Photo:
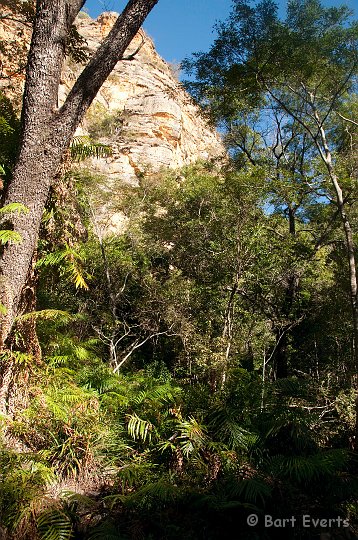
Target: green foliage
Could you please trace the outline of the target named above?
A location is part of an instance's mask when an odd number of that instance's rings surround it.
[[[101,158],[110,156],[112,153],[111,147],[94,141],[89,137],[85,136],[77,136],[73,138],[70,148],[70,151],[72,160],[77,161],[82,161],[90,157]]]
[[[84,262],[83,256],[75,249],[67,245],[65,247],[55,252],[48,253],[46,256],[38,260],[37,265],[39,268],[43,267],[54,266],[58,268],[60,277],[74,284],[76,288],[89,289],[86,280],[90,278],[89,274],[83,271],[80,264]]]
[[[36,522],[40,540],[68,540],[73,537],[72,534],[72,524],[68,516],[62,511],[56,508],[48,508],[37,516]]]
[[[153,425],[149,422],[145,420],[140,419],[135,413],[128,418],[128,431],[131,437],[135,440],[140,440],[144,442],[147,440],[151,441],[152,435]]]
[[[21,535],[25,538],[26,533],[32,529],[32,519],[33,515],[41,506],[45,491],[46,485],[54,481],[54,474],[52,470],[41,462],[35,455],[16,453],[2,447],[0,453],[0,484],[1,488],[0,503],[0,517],[2,525],[7,528],[8,532],[13,532]]]
[[[17,232],[13,230],[0,229],[0,244],[14,243],[13,244],[21,243],[22,239],[21,235]],[[0,216],[5,213],[5,215],[13,213],[28,213],[28,208],[23,205],[24,204],[18,203],[12,203],[4,206],[0,208]]]
[[[10,178],[11,171],[16,159],[18,143],[20,124],[11,102],[4,94],[0,92],[0,163],[2,167],[0,174],[5,176],[4,177],[6,184]],[[0,51],[1,49],[1,43],[0,45]]]
[[[21,203],[10,203],[0,208],[0,214],[22,213],[28,214],[29,210],[29,209]]]
[[[21,235],[15,231],[7,230],[0,230],[0,243],[5,244],[9,243],[16,244],[21,243],[22,239]]]
[[[87,128],[91,138],[95,140],[107,137],[115,137],[121,130],[124,118],[122,111],[109,112],[103,105],[97,103],[92,105],[86,116],[87,124]]]

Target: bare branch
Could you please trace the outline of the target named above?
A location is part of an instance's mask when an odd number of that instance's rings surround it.
[[[141,35],[141,42],[134,52],[127,56],[122,58],[123,61],[130,61],[134,59],[135,57],[139,52],[145,43],[145,40],[142,34]]]
[[[357,122],[352,119],[348,118],[344,116],[340,113],[337,110],[336,113],[337,113],[339,117],[348,122],[354,124],[352,125],[358,126],[358,122]]]

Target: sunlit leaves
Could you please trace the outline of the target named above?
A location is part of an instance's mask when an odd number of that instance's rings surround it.
[[[84,259],[79,251],[67,245],[65,247],[54,252],[49,253],[42,258],[38,260],[37,265],[39,267],[45,267],[54,266],[58,267],[61,275],[74,284],[76,288],[88,289],[87,281],[91,276],[83,270],[82,266]]]
[[[140,440],[144,442],[151,440],[154,427],[149,421],[139,418],[137,414],[133,414],[128,417],[128,431],[131,436],[134,440]]]
[[[22,239],[22,237],[18,232],[10,230],[0,230],[0,243],[3,244],[11,243],[12,244],[17,244],[21,243]]]

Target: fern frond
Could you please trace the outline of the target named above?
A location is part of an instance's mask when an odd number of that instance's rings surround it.
[[[145,498],[149,498],[154,499],[155,502],[164,503],[172,503],[180,497],[180,491],[177,486],[170,481],[170,479],[164,477],[155,482],[148,483],[133,493],[123,497],[122,500],[125,504],[133,504],[133,502],[141,500]]]
[[[141,459],[137,459],[121,467],[118,473],[118,479],[124,488],[125,487],[131,488],[141,483],[144,477],[147,477],[148,473],[152,473],[156,469],[157,465],[151,462],[145,461]],[[112,499],[108,498],[108,500],[114,501]]]
[[[127,420],[128,418],[128,423],[127,427],[129,435],[135,440],[139,440],[143,442],[149,441],[150,442],[152,438],[152,434],[155,430],[155,429],[152,423],[146,420],[139,418],[137,414],[131,414],[133,415],[128,415]]]
[[[63,324],[67,324],[73,321],[77,318],[77,315],[71,314],[67,312],[62,310],[50,309],[44,309],[46,310],[41,310],[28,313],[17,317],[15,321],[23,321],[31,319],[40,320],[56,320]]]
[[[209,426],[218,439],[224,442],[229,448],[239,450],[250,451],[259,441],[259,436],[250,432],[242,427],[239,424],[234,413],[228,408],[219,406],[215,408],[211,414],[210,419]]]
[[[25,367],[30,365],[33,361],[33,356],[29,354],[20,352],[21,351],[12,351],[11,353],[11,357],[15,364]]]
[[[205,427],[200,425],[194,417],[189,417],[188,421],[183,421],[178,423],[178,427],[180,431],[178,438],[182,452],[187,457],[194,452],[198,451],[203,447],[207,439],[205,432]]]
[[[7,243],[18,244],[22,242],[22,237],[18,232],[11,230],[0,230],[0,243],[4,245]]]
[[[265,479],[257,475],[252,476],[254,477],[243,479],[238,482],[236,486],[234,491],[235,495],[247,502],[255,504],[260,501],[264,504],[270,496],[272,491],[272,487],[265,481]]]
[[[41,540],[67,540],[71,539],[73,527],[70,519],[64,512],[57,508],[49,508],[36,517],[36,522],[39,536]]]
[[[95,501],[89,497],[83,494],[67,490],[63,490],[62,492],[61,490],[61,499],[67,501],[65,502],[73,503],[75,502],[87,507],[92,507],[96,505]]]
[[[265,464],[265,470],[277,477],[287,478],[294,482],[306,484],[324,477],[330,477],[338,471],[344,469],[349,458],[346,451],[339,449],[334,449],[307,456],[302,455],[290,456],[275,456],[268,459]]]
[[[173,402],[178,394],[181,392],[181,389],[173,386],[169,384],[162,384],[149,389],[139,391],[133,400],[135,404],[141,404],[145,402],[155,402],[159,405],[165,405]]]
[[[48,365],[52,367],[63,366],[67,364],[71,359],[72,358],[68,355],[52,355],[54,356],[47,357]]]
[[[71,156],[72,160],[81,161],[85,160],[87,158],[94,157],[98,159],[101,158],[108,157],[112,155],[112,148],[107,145],[93,141],[90,137],[86,136],[77,136],[73,138],[70,148]]]
[[[88,290],[89,289],[88,284],[87,284],[79,267],[73,262],[72,262],[68,264],[68,270],[71,276],[71,280],[74,284],[76,288],[84,289]]]
[[[104,521],[95,527],[94,527],[88,536],[88,540],[127,540],[127,538],[119,534],[117,528],[115,524],[109,521]]]
[[[89,289],[84,276],[85,274],[87,280],[91,277],[81,269],[81,265],[84,261],[84,257],[75,249],[67,245],[64,248],[48,254],[44,257],[38,260],[36,265],[39,267],[58,266],[61,274],[74,284],[76,288],[80,288]]]
[[[29,210],[26,206],[21,203],[14,202],[6,205],[0,208],[0,214],[13,213],[23,213],[28,214]]]

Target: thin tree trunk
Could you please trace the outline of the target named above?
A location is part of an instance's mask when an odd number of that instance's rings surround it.
[[[17,230],[22,236],[22,243],[17,245],[6,244],[0,258],[0,301],[8,311],[5,315],[0,315],[0,349],[3,348],[16,316],[21,296],[33,253],[36,247],[42,215],[51,184],[60,166],[62,157],[68,146],[80,121],[102,85],[124,53],[143,22],[158,0],[130,0],[122,14],[118,18],[112,29],[76,82],[61,109],[57,109],[58,88],[69,30],[76,16],[83,5],[85,0],[37,0],[35,21],[29,55],[24,96],[22,124],[22,136],[19,155],[14,172],[4,203],[20,202],[28,208],[28,214],[12,215],[7,221],[7,228]]]
[[[315,118],[320,131],[320,135],[323,147],[323,151],[319,146],[321,156],[325,164],[336,195],[336,203],[342,222],[345,234],[347,255],[349,268],[350,286],[350,297],[352,313],[353,331],[354,346],[353,357],[354,369],[358,373],[358,310],[357,293],[358,289],[357,278],[357,273],[355,255],[355,247],[352,228],[347,214],[345,208],[343,193],[333,166],[331,153],[328,144],[325,132],[317,111],[312,102],[311,103]]]
[[[290,268],[287,280],[287,284],[285,288],[282,310],[282,314],[286,318],[287,322],[286,326],[283,327],[284,334],[282,334],[282,328],[276,330],[276,340],[277,346],[274,358],[274,379],[286,378],[289,373],[289,347],[292,340],[292,309],[294,304],[299,283],[299,279],[294,268]],[[296,234],[296,224],[295,209],[290,205],[288,206],[289,228],[289,234],[294,238]]]
[[[352,314],[353,332],[353,369],[356,378],[358,371],[358,301],[357,294],[358,290],[356,262],[355,255],[355,247],[352,228],[347,214],[345,208],[343,193],[333,166],[331,153],[328,144],[325,132],[317,111],[311,98],[311,104],[316,122],[318,126],[323,148],[318,147],[322,158],[325,164],[336,195],[336,203],[342,222],[345,234],[347,255],[349,268],[350,296]],[[358,450],[358,392],[356,393],[355,406],[356,418],[353,445],[354,450]]]

